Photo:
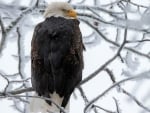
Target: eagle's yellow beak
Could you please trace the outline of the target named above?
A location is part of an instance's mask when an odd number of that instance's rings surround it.
[[[69,18],[70,17],[77,18],[77,14],[75,10],[69,10],[68,13]]]

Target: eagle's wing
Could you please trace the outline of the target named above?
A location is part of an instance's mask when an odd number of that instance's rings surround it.
[[[35,90],[40,96],[47,95],[46,92],[52,93],[54,89],[53,90],[53,85],[55,85],[51,82],[49,81],[53,81],[53,79],[51,74],[50,61],[48,59],[49,47],[48,43],[49,41],[47,37],[48,37],[48,33],[44,27],[42,22],[35,27],[35,28],[31,44],[31,75],[32,85]],[[50,86],[52,87],[49,87]]]
[[[79,22],[76,20],[69,20],[62,18],[58,18],[52,17],[47,19],[43,22],[36,26],[33,37],[32,42],[31,54],[32,72],[32,83],[33,87],[39,95],[50,97],[50,93],[51,94],[55,92],[61,97],[63,97],[62,105],[60,106],[65,107],[70,97],[70,96],[74,89],[81,80],[82,78],[83,60],[83,56],[82,54],[83,50],[83,46],[82,39],[79,27]]]

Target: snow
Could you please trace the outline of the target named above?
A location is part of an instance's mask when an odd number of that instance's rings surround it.
[[[150,61],[148,59],[139,57],[139,56],[127,51],[123,51],[121,54],[125,62],[124,64],[120,61],[119,57],[107,67],[115,73],[116,81],[122,80],[124,78],[137,75],[143,72],[142,74],[149,74]],[[83,79],[85,78],[111,58],[117,50],[114,46],[100,39],[100,41],[94,46],[86,46],[86,50],[84,53],[84,60],[85,64],[83,74]],[[106,95],[102,98],[96,102],[96,105],[100,105],[100,106],[113,111],[116,107],[113,97],[117,98],[122,113],[142,113],[142,109],[142,108],[138,107],[132,99],[123,94],[117,90],[113,89]],[[31,40],[33,33],[33,26],[42,21],[43,19],[42,17],[36,16],[29,21],[26,21],[27,18],[31,18],[29,14],[21,24],[20,22],[20,30],[22,30],[23,36],[26,35],[21,40],[23,56],[21,56],[24,61],[24,77],[26,78],[30,77],[30,71],[31,73],[30,64],[30,60]],[[18,70],[18,65],[17,47],[16,38],[12,39],[11,37],[17,37],[17,34],[10,34],[7,44],[4,49],[3,54],[0,58],[0,72],[5,72],[5,74],[15,74]],[[110,78],[106,72],[102,70],[98,75],[88,82],[82,86],[87,97],[90,101],[95,97],[100,94],[110,86],[113,84]],[[126,84],[122,84],[122,87],[132,94],[138,98],[140,102],[144,102],[144,105],[149,108],[150,104],[149,96],[150,92],[147,91],[150,87],[149,79],[146,80],[130,81]],[[126,10],[131,12],[129,15],[129,19],[126,23],[135,28],[149,28],[149,19],[150,15],[149,10],[143,15],[136,13],[135,9],[130,8],[132,7],[127,7]],[[84,107],[84,102],[77,88],[74,93],[77,95],[77,99],[75,99],[72,94],[70,105],[70,113],[83,113]],[[1,99],[0,102],[1,109],[0,112],[5,113],[19,113],[12,106],[13,102],[8,99]],[[99,29],[105,29],[102,31],[110,40],[116,41],[116,28],[109,25],[102,24]],[[150,46],[149,42],[145,43],[140,45],[140,46],[128,44],[127,46],[131,46],[135,48],[144,53],[148,53]],[[129,31],[128,36],[129,40],[133,41],[141,39],[142,33],[137,33],[137,31]],[[91,28],[81,22],[80,26],[82,33],[86,36],[92,33]],[[133,0],[133,2],[149,6],[150,2],[149,0]],[[3,90],[7,83],[0,75],[0,91]],[[31,2],[29,1],[23,1],[17,0],[18,4],[26,6]],[[119,32],[119,39],[117,39],[117,42],[121,43],[121,36],[123,36],[124,31],[122,28]],[[110,0],[103,1],[99,1],[99,4],[107,5],[110,1]],[[105,17],[108,22],[112,20],[107,14]],[[124,25],[123,21],[119,20],[114,22],[115,23],[123,24]],[[85,4],[90,5],[94,2],[88,0]],[[10,0],[6,2],[9,4],[14,0]],[[19,15],[21,13],[16,11],[15,15]],[[102,113],[106,113],[103,110],[98,110]],[[80,2],[80,0],[72,2],[75,3]],[[32,85],[28,81],[27,86]],[[116,1],[115,0],[111,0],[112,3]],[[5,0],[1,0],[2,3]],[[12,13],[12,17],[15,18],[13,15]],[[50,2],[49,0],[46,1]],[[65,0],[58,0],[63,1]]]

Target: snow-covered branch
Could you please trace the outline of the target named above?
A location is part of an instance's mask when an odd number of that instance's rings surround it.
[[[150,9],[148,3],[141,2],[130,0],[115,0],[108,2],[97,0],[82,0],[78,1],[68,0],[63,0],[70,3],[76,9],[81,25],[81,29],[84,43],[86,47],[85,56],[88,52],[88,54],[85,58],[85,74],[83,74],[83,79],[77,88],[80,96],[84,104],[84,113],[93,112],[97,113],[100,111],[108,113],[124,113],[124,110],[120,103],[122,98],[112,94],[110,97],[110,92],[116,90],[118,95],[122,93],[125,98],[123,102],[127,104],[128,103],[125,99],[128,97],[141,109],[145,112],[150,112],[150,109],[145,106],[149,106],[150,101],[148,97],[150,93],[148,89],[150,85],[147,81],[149,82],[150,52],[150,37],[150,26],[149,22],[150,14]],[[20,5],[17,0],[13,0],[12,4],[0,3],[0,34],[1,32],[0,41],[0,80],[4,81],[4,84],[1,85],[0,96],[1,100],[11,96],[10,102],[12,100],[14,108],[20,112],[24,113],[28,113],[27,108],[27,104],[29,103],[28,98],[40,98],[50,100],[47,98],[31,96],[29,95],[34,91],[30,83],[31,79],[30,72],[30,45],[34,26],[39,22],[42,21],[41,17],[48,3],[43,0],[30,0],[29,5]],[[108,97],[109,95],[114,106],[113,108],[109,108],[109,106],[102,103],[103,99]],[[94,80],[95,87],[101,91],[97,94],[94,90],[89,88]],[[108,78],[108,82],[99,82],[99,84],[96,84],[99,79],[105,80],[106,78],[102,75],[106,75]],[[138,93],[143,91],[144,87],[146,89],[144,93],[139,98]],[[132,82],[133,88],[130,88],[130,86],[124,87],[129,84],[129,81]],[[98,46],[99,48],[96,53],[90,52],[96,49]],[[56,105],[60,109],[65,113],[65,112],[61,107]],[[101,54],[99,58],[96,57],[97,54]],[[97,62],[98,66],[93,67]],[[89,61],[92,61],[92,63],[88,64]],[[93,57],[89,57],[87,61],[88,55]],[[88,67],[92,66],[92,70]],[[19,106],[23,104],[23,108]],[[101,86],[104,86],[102,91]],[[12,69],[6,68],[11,67]],[[10,64],[13,63],[13,66]],[[106,86],[109,84],[109,87]]]

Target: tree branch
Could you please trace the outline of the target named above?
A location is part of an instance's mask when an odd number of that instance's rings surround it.
[[[6,30],[4,26],[4,24],[0,15],[0,24],[2,32],[2,38],[0,42],[0,56],[1,54],[1,53],[5,44],[6,36]]]
[[[107,89],[102,93],[90,101],[86,107],[85,106],[84,113],[86,113],[88,108],[95,102],[100,98],[102,97],[112,89],[117,86],[125,82],[137,79],[147,79],[144,77],[149,77],[149,75],[144,74],[146,75],[141,74],[136,76],[135,76],[125,79],[124,79],[120,81],[115,83]]]

